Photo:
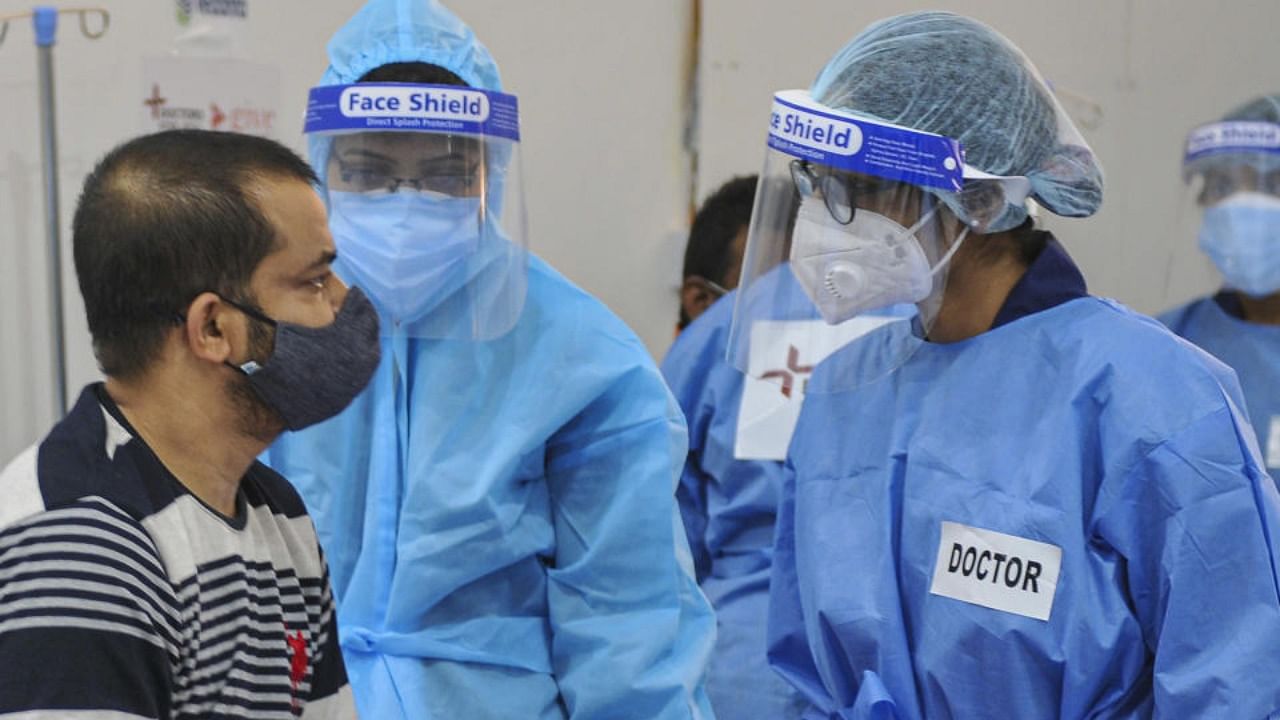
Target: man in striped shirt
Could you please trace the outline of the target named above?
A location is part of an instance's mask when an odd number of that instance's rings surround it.
[[[0,718],[351,718],[356,715],[341,656],[328,576],[313,526],[298,495],[283,478],[254,460],[283,429],[306,426],[340,410],[364,385],[377,362],[377,321],[361,292],[346,289],[328,270],[335,253],[312,170],[292,152],[272,141],[226,133],[174,131],[132,140],[109,153],[87,180],[74,220],[74,255],[95,352],[107,381],[87,387],[67,417],[0,474]]]

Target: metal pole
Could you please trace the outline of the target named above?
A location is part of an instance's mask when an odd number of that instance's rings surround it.
[[[57,22],[57,9],[48,6],[35,8],[33,16],[37,47],[43,170],[45,219],[48,256],[49,311],[55,410],[55,418],[63,418],[67,408],[67,382],[63,304],[59,200],[58,162],[52,49],[55,42]]]

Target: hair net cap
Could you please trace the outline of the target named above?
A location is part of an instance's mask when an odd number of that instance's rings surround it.
[[[1244,121],[1267,122],[1280,124],[1280,93],[1260,96],[1234,109],[1223,117],[1223,121]]]
[[[964,149],[966,165],[996,176],[1025,176],[1030,182],[1032,199],[1050,212],[1067,217],[1086,217],[1096,212],[1102,203],[1103,173],[1097,159],[1028,58],[1003,36],[980,22],[947,12],[920,12],[888,18],[871,25],[837,53],[820,73],[809,91],[814,99],[830,107],[958,140]],[[1028,217],[1023,198],[1008,198],[1002,213],[986,229],[995,232],[1018,226]],[[970,213],[955,194],[937,193],[960,218],[967,221]]]
[[[497,91],[503,90],[498,67],[488,50],[477,39],[472,29],[436,0],[370,0],[333,37],[328,46],[330,65],[321,83],[326,85],[352,83],[371,70],[389,63],[422,62],[439,66],[453,72],[473,87]]]

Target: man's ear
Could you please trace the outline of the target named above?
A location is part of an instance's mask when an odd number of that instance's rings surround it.
[[[192,354],[203,361],[218,364],[230,361],[234,344],[244,345],[247,337],[246,320],[242,313],[236,312],[215,293],[205,292],[197,296],[187,308],[183,330],[185,343]]]
[[[707,281],[702,276],[692,275],[684,279],[681,289],[681,306],[686,316],[691,320],[695,319],[714,303],[717,297],[709,288]]]

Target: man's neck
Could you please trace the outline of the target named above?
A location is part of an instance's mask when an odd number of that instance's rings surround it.
[[[1253,298],[1243,293],[1238,293],[1245,321],[1246,320],[1253,323],[1269,325],[1280,325],[1280,293],[1275,293],[1271,295],[1259,298]]]
[[[226,396],[211,392],[197,383],[184,383],[174,377],[147,377],[146,382],[130,383],[108,378],[106,391],[132,426],[169,472],[203,502],[228,517],[234,516],[240,481],[258,454],[268,445],[239,431],[236,415]]]

